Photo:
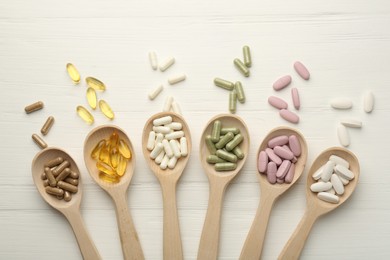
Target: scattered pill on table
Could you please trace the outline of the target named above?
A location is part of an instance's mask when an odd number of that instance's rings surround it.
[[[308,80],[309,80],[310,76],[310,74],[308,70],[301,62],[298,61],[294,63],[294,68],[296,71],[303,79]]]
[[[373,93],[370,91],[369,91],[364,94],[363,103],[364,111],[367,113],[371,113],[373,110],[374,106],[374,102],[375,102]]]
[[[335,98],[331,100],[330,104],[332,108],[339,109],[348,109],[352,108],[353,105],[351,99],[347,98]]]
[[[184,74],[177,74],[179,75],[175,75],[168,78],[168,83],[171,85],[173,85],[185,80],[186,79],[186,75]]]
[[[66,66],[67,71],[69,76],[74,83],[77,84],[79,83],[81,78],[80,75],[80,74],[76,68],[72,63],[67,63]]]
[[[87,99],[87,101],[89,105],[92,109],[96,109],[97,103],[97,97],[95,89],[94,89],[90,87],[88,87],[86,95]]]
[[[287,109],[288,105],[287,102],[286,102],[282,99],[278,97],[274,96],[270,96],[268,99],[268,103],[272,106],[278,109]]]
[[[238,82],[235,82],[235,90],[237,94],[237,100],[241,103],[245,103],[245,99],[246,99],[243,87],[241,82],[240,81],[236,81]]]
[[[115,115],[113,111],[106,101],[102,100],[100,100],[99,103],[99,107],[102,112],[105,116],[111,120],[114,119]]]
[[[53,116],[49,116],[44,124],[41,129],[41,132],[43,135],[47,135],[49,132],[54,123],[55,120]]]
[[[163,72],[165,71],[175,63],[175,59],[174,57],[170,57],[161,62],[159,68],[161,69],[159,70]]]
[[[81,106],[77,106],[76,110],[78,115],[88,124],[92,124],[94,121],[94,117],[92,115],[85,107]]]
[[[362,126],[362,122],[359,120],[347,118],[345,119],[343,119],[340,121],[342,125],[347,126],[345,127],[357,128],[361,128]]]
[[[347,147],[350,145],[350,139],[349,134],[347,128],[343,125],[340,124],[337,128],[337,132],[339,141],[342,146]]]
[[[159,86],[149,92],[148,96],[150,100],[154,100],[163,90],[164,86],[163,88],[163,85],[159,85]]]
[[[292,98],[293,104],[296,110],[299,110],[300,108],[300,100],[298,90],[297,88],[292,88],[291,91]]]
[[[214,84],[219,87],[229,90],[233,90],[235,86],[234,83],[220,78],[215,78],[214,80]]]
[[[150,51],[149,54],[149,58],[150,64],[153,70],[157,70],[158,65],[157,56],[157,55],[155,51]]]
[[[96,90],[103,91],[107,90],[106,89],[106,88],[105,84],[101,81],[93,77],[87,77],[86,80],[87,85],[92,88]]]
[[[46,148],[47,146],[46,142],[39,136],[37,134],[33,134],[32,137],[33,141],[42,149]]]
[[[236,58],[233,62],[235,66],[239,71],[240,73],[246,77],[249,77],[250,76],[250,72],[248,68],[245,65],[240,59]]]
[[[293,112],[286,109],[281,109],[279,112],[280,116],[284,119],[292,123],[297,124],[299,121],[299,116]]]
[[[277,80],[273,83],[273,89],[277,91],[278,91],[286,87],[291,83],[292,79],[290,75],[286,75],[282,77]]]
[[[36,102],[25,107],[25,111],[28,115],[29,114],[33,112],[37,111],[43,108],[44,107],[44,103],[41,101],[37,101],[39,102]]]
[[[249,68],[250,66],[251,68],[252,62],[251,56],[250,49],[248,46],[243,46],[243,54],[244,62],[245,66]]]

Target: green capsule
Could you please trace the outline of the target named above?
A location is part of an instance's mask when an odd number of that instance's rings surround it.
[[[236,91],[234,90],[230,92],[229,99],[229,110],[231,113],[235,113],[236,111],[237,95]]]
[[[242,82],[237,81],[235,84],[235,89],[237,94],[237,98],[240,103],[245,103],[245,95],[242,84],[240,83]]]
[[[215,170],[218,171],[231,171],[236,169],[237,168],[237,164],[235,163],[223,162],[225,163],[216,163],[215,166]]]
[[[239,128],[231,127],[227,127],[225,128],[221,128],[220,134],[223,135],[228,134],[226,133],[231,132],[235,135],[240,133],[240,129]]]
[[[232,153],[230,153],[226,151],[219,149],[218,151],[217,149],[216,155],[220,158],[230,162],[234,162],[233,163],[237,162],[237,156]]]
[[[227,143],[225,147],[227,151],[231,151],[243,141],[243,136],[241,134],[237,134],[239,135],[234,136],[233,140],[232,140],[228,143]]]
[[[246,156],[245,155],[242,150],[241,150],[239,146],[236,146],[232,151],[237,157],[240,161],[242,159]]]
[[[211,140],[211,136],[209,135],[207,135],[205,139],[206,145],[211,155],[214,155],[216,153],[216,149],[214,144]]]
[[[233,140],[234,136],[234,134],[230,132],[228,133],[220,140],[215,144],[215,147],[218,149],[222,149],[226,144],[232,140]]]
[[[214,80],[214,84],[219,87],[229,90],[233,90],[234,88],[234,83],[220,78],[215,78]]]
[[[222,159],[215,155],[209,155],[207,158],[207,162],[211,164],[220,163],[226,162],[226,161]]]
[[[234,64],[237,69],[246,77],[249,77],[250,73],[248,68],[245,65],[240,59],[236,58],[235,60],[234,58]]]
[[[214,122],[213,127],[211,135],[211,140],[215,143],[219,141],[220,132],[222,125],[221,121],[217,120],[215,121]]]
[[[249,68],[250,66],[251,68],[252,63],[251,59],[250,48],[248,46],[244,46],[243,48],[243,52],[244,62],[245,66]]]

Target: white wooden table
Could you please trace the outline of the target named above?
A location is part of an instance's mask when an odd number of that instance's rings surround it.
[[[237,114],[247,122],[251,136],[250,152],[245,167],[227,191],[223,209],[219,259],[237,259],[253,219],[260,196],[256,175],[256,151],[263,137],[274,127],[284,125],[296,127],[306,136],[309,150],[308,167],[322,150],[339,144],[336,133],[340,118],[353,117],[363,120],[363,128],[350,130],[351,142],[350,149],[360,158],[361,176],[356,192],[342,207],[320,219],[315,225],[302,253],[301,259],[389,259],[390,220],[389,199],[390,183],[388,151],[389,143],[390,81],[388,74],[390,67],[390,2],[383,0],[311,1],[307,0],[289,1],[96,1],[0,0],[0,62],[1,114],[0,242],[0,259],[80,259],[81,255],[71,229],[65,219],[41,199],[33,184],[30,170],[32,158],[39,150],[31,140],[31,133],[37,133],[48,116],[53,115],[57,121],[45,140],[51,145],[63,148],[75,158],[82,172],[84,195],[81,210],[88,229],[104,259],[122,259],[122,255],[113,204],[107,195],[89,178],[82,157],[83,140],[94,126],[112,123],[124,128],[134,144],[137,158],[136,171],[129,190],[129,205],[147,259],[162,259],[162,201],[159,184],[143,159],[141,148],[142,129],[148,117],[161,110],[166,97],[172,94],[179,103],[191,129],[194,145],[189,163],[178,186],[178,208],[185,259],[195,259],[207,206],[208,181],[200,165],[199,146],[201,132],[207,121],[216,114],[228,112],[228,92],[213,85],[214,76],[243,82],[248,102],[238,105]],[[276,203],[272,213],[264,246],[263,259],[276,259],[301,218],[305,207],[305,182],[308,166],[302,179]],[[116,114],[115,120],[110,122],[98,111],[94,112],[96,123],[92,126],[86,125],[75,113],[76,105],[85,105],[85,82],[74,87],[64,70],[67,62],[75,63],[83,78],[93,75],[106,83],[107,91],[98,95],[110,103]],[[301,93],[302,107],[298,113],[302,121],[296,126],[282,120],[275,109],[268,105],[267,97],[275,94],[287,100],[291,106],[290,87],[297,87]],[[243,78],[231,63],[235,57],[241,57],[243,44],[251,46],[253,61],[250,78]],[[160,59],[173,55],[177,62],[163,74],[150,68],[147,55],[150,50],[155,50]],[[355,105],[351,111],[337,111],[330,108],[329,101],[334,97],[350,97]],[[272,83],[285,73],[293,76],[293,85],[277,94],[272,90]],[[370,114],[363,113],[362,93],[372,90],[376,99],[375,110]],[[292,66],[295,60],[301,60],[311,71],[312,78],[307,82],[299,78]],[[45,109],[27,116],[24,112],[24,106],[38,100],[44,101]],[[181,72],[188,74],[186,81],[174,86],[167,86],[166,77]],[[166,88],[155,101],[148,100],[146,93],[162,82]]]

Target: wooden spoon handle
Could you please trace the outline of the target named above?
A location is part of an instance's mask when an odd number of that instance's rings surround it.
[[[116,213],[121,243],[124,259],[128,260],[129,259],[144,259],[143,253],[137,233],[131,216],[129,210],[127,203],[127,200],[125,196],[115,196],[113,198],[116,208]]]
[[[311,211],[306,210],[305,214],[292,235],[286,244],[279,256],[277,260],[286,260],[299,259],[302,250],[307,239],[311,229],[318,216],[318,215]]]
[[[82,255],[85,260],[101,259],[101,257],[94,243],[85,227],[84,221],[83,221],[79,210],[69,210],[71,211],[63,212],[63,213],[68,220],[72,228],[75,235]]]
[[[162,189],[163,199],[163,254],[165,260],[178,260],[183,259],[182,243],[181,239],[177,208],[176,203],[176,183],[168,181],[161,185]]]
[[[200,243],[198,251],[198,255],[197,259],[200,260],[217,259],[219,246],[220,226],[221,211],[224,194],[225,193],[226,183],[222,185],[217,182],[210,182],[210,191],[209,198],[208,207],[204,224],[201,237]]]
[[[256,215],[251,227],[240,255],[240,260],[256,260],[260,259],[264,242],[265,235],[267,230],[268,223],[271,211],[276,198],[272,197],[272,198],[265,196],[261,196],[260,202],[257,211]]]

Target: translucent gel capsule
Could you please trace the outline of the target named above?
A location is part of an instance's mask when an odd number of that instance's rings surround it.
[[[110,164],[110,157],[109,144],[106,143],[106,145],[102,146],[100,150],[99,156],[99,160],[107,164]]]
[[[106,146],[106,140],[101,140],[94,148],[91,153],[91,156],[92,158],[97,160],[99,157],[100,152],[102,147]]]
[[[80,75],[78,71],[74,65],[70,63],[69,62],[66,66],[67,71],[69,76],[74,83],[77,84],[80,82]]]
[[[127,159],[123,158],[125,157],[120,156],[120,159],[116,170],[116,174],[120,176],[123,176],[126,171],[127,165]]]
[[[99,103],[99,107],[100,109],[106,117],[112,120],[115,116],[114,113],[111,108],[108,104],[108,103],[103,100],[100,100]]]
[[[108,175],[103,172],[100,172],[99,174],[99,178],[104,181],[110,183],[118,183],[120,179],[118,178],[120,177]]]
[[[119,151],[115,148],[113,148],[110,153],[110,165],[114,168],[116,169],[118,166],[121,156],[119,153]]]
[[[99,161],[96,163],[96,167],[97,167],[99,171],[103,172],[108,175],[113,176],[117,175],[116,174],[116,171],[109,165],[103,162]]]
[[[122,139],[120,139],[119,142],[119,151],[121,155],[127,159],[130,159],[131,157],[131,152],[128,146],[124,140]]]
[[[77,106],[77,108],[76,110],[79,116],[88,124],[92,124],[94,122],[94,118],[88,110],[82,106]]]
[[[119,136],[117,132],[115,130],[111,135],[109,140],[110,150],[116,148],[119,144]]]
[[[97,79],[92,77],[87,77],[86,80],[87,85],[92,88],[96,90],[105,91],[106,87],[104,84],[104,83]]]
[[[92,109],[96,109],[97,103],[97,97],[95,89],[94,89],[90,87],[87,90],[86,97],[87,95],[87,101],[89,105]]]

